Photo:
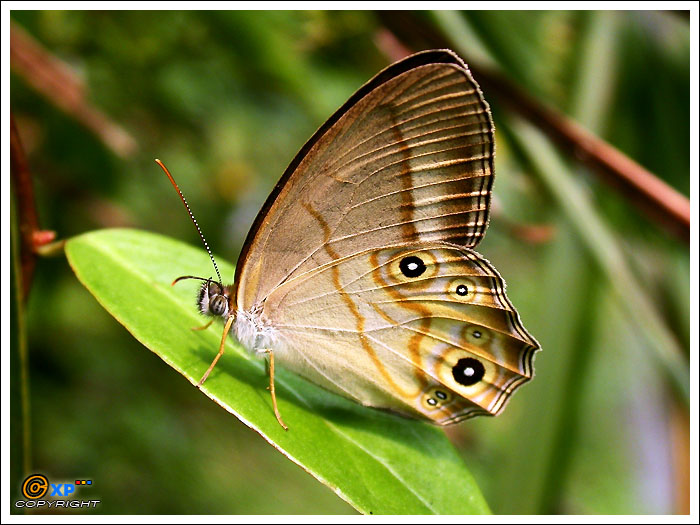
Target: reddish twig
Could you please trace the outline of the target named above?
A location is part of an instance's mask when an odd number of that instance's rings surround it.
[[[137,144],[130,134],[86,101],[84,85],[64,62],[51,54],[19,26],[11,22],[10,29],[10,58],[11,68],[25,79],[29,85],[90,130],[113,152],[122,157],[127,157],[136,150]]]
[[[10,147],[11,151],[11,178],[17,209],[17,219],[19,223],[19,230],[21,239],[20,256],[22,284],[22,297],[25,302],[28,296],[33,276],[36,260],[36,251],[37,247],[50,242],[54,239],[55,233],[51,231],[40,230],[38,216],[35,205],[34,194],[32,180],[27,161],[15,123],[14,118],[11,113]]]
[[[656,176],[612,146],[561,113],[545,105],[524,91],[503,75],[483,67],[465,57],[475,78],[489,95],[497,97],[500,102],[524,117],[548,135],[554,143],[577,160],[593,169],[604,182],[615,189],[655,223],[686,242],[690,240],[690,206],[689,199]],[[409,49],[442,48],[451,46],[447,39],[428,25],[419,20],[413,12],[386,11],[379,14],[390,35],[380,33],[377,42],[381,49],[393,60],[402,58]]]

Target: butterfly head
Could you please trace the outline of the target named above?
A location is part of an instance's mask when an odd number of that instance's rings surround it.
[[[211,278],[206,279],[201,277],[187,275],[179,277],[173,281],[172,286],[181,280],[190,279],[195,279],[203,281],[198,293],[197,300],[197,306],[200,312],[206,316],[227,318],[230,313],[235,312],[235,306],[232,297],[232,293],[233,285],[225,286]]]
[[[204,281],[199,291],[197,303],[199,310],[203,315],[210,316],[227,318],[232,308],[230,307],[231,297],[231,291],[229,286],[223,286],[219,283],[209,279]]]

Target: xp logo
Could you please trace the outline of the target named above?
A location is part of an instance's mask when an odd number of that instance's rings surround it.
[[[92,485],[92,480],[85,479],[79,480],[75,480],[74,483],[49,483],[47,476],[40,474],[32,474],[25,479],[22,484],[22,495],[27,499],[22,499],[15,501],[15,507],[20,508],[43,508],[52,509],[61,507],[74,509],[83,508],[95,508],[100,502],[100,500],[87,500],[75,499],[76,486]]]
[[[66,497],[71,495],[75,490],[75,486],[69,483],[63,484],[51,484],[52,491],[50,495],[52,497]]]
[[[48,490],[49,484],[48,479],[44,476],[40,474],[34,474],[27,477],[24,481],[22,487],[22,494],[28,499],[38,499],[44,496]]]
[[[28,499],[38,499],[44,497],[47,493],[50,484],[51,490],[50,497],[70,497],[75,491],[76,485],[92,485],[92,480],[76,480],[75,483],[50,483],[45,475],[38,474],[34,474],[27,477],[22,484],[22,493]]]

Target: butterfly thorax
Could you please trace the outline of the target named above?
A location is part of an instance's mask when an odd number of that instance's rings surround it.
[[[268,322],[264,319],[262,305],[256,305],[248,311],[242,310],[237,310],[233,329],[239,342],[250,352],[259,354],[269,350],[276,349],[279,345],[279,335],[276,329]]]
[[[217,282],[207,279],[200,288],[197,300],[198,308],[203,315],[223,318],[225,321],[231,315],[235,315],[233,330],[239,342],[250,352],[254,354],[261,354],[267,351],[277,349],[279,345],[279,334],[263,316],[263,303],[255,305],[248,310],[238,309],[234,300],[233,285],[224,286]]]

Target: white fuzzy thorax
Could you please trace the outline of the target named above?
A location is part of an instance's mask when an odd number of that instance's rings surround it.
[[[250,352],[256,354],[264,353],[265,350],[273,350],[277,348],[279,343],[277,330],[263,320],[261,313],[262,309],[254,307],[249,311],[237,310],[233,329],[239,342]]]

